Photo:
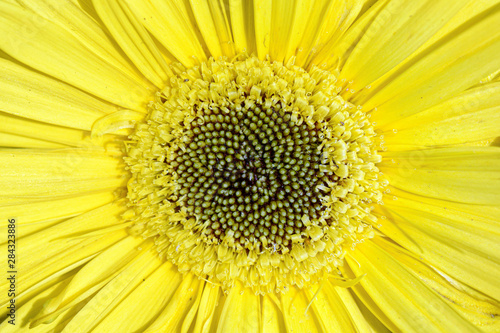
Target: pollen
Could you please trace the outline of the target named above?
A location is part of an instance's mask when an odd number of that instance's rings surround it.
[[[320,281],[325,274],[333,272],[341,263],[346,251],[362,240],[373,236],[372,226],[377,222],[372,212],[373,204],[381,200],[384,183],[376,166],[381,159],[375,149],[377,137],[367,116],[360,108],[343,100],[333,74],[315,67],[307,70],[294,66],[292,61],[286,64],[262,60],[246,55],[241,55],[232,60],[214,59],[188,69],[176,64],[172,70],[177,74],[149,105],[148,121],[137,125],[127,145],[127,155],[125,159],[132,176],[128,184],[128,204],[127,219],[132,221],[131,233],[154,239],[159,256],[177,265],[180,272],[191,272],[228,290],[238,280],[258,293],[283,291],[290,285],[304,286]]]

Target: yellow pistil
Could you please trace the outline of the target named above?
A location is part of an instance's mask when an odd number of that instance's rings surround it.
[[[177,68],[177,74],[149,105],[149,115],[146,122],[138,124],[129,144],[126,161],[133,176],[128,185],[129,210],[125,216],[133,222],[132,232],[146,238],[153,237],[160,257],[177,265],[181,272],[190,272],[228,289],[238,280],[258,293],[284,291],[290,285],[301,287],[318,282],[324,274],[333,272],[341,263],[347,249],[364,239],[374,236],[371,226],[377,220],[371,213],[373,203],[381,199],[381,184],[376,164],[382,158],[376,153],[374,140],[376,135],[365,113],[339,96],[335,75],[315,67],[307,71],[294,65],[260,60],[254,57],[241,56],[232,61],[212,60],[190,69]]]

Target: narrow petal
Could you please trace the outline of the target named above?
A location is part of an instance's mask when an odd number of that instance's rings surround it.
[[[109,134],[123,135],[127,136],[135,127],[137,123],[143,120],[146,116],[144,113],[132,111],[133,110],[122,110],[107,115],[102,117],[95,121],[92,127],[91,137],[95,140],[103,140],[104,135]],[[126,131],[126,134],[121,132]]]
[[[53,254],[52,256],[38,263],[35,268],[18,265],[17,274],[25,277],[16,283],[16,287],[19,291],[16,295],[16,299],[22,304],[49,286],[72,274],[77,270],[83,266],[99,253],[102,249],[126,237],[126,232],[116,232],[100,238],[90,238],[86,241],[76,242],[66,246],[62,252]],[[6,309],[10,299],[2,298],[1,303],[2,309]],[[1,283],[0,287],[7,288],[9,285]],[[6,311],[1,310],[0,316]],[[22,251],[17,252],[22,256]],[[4,268],[7,272],[7,267]]]
[[[0,133],[0,146],[10,148],[38,148],[42,149],[49,148],[67,148],[68,146],[66,145],[52,142],[23,136],[14,134],[4,133]]]
[[[394,122],[386,126],[387,130],[384,134],[387,146],[391,147],[399,145],[418,146],[438,146],[469,143],[493,139],[500,135],[500,82],[493,82],[466,91],[457,96],[426,110]]]
[[[4,333],[35,332],[39,332],[43,330],[31,329],[29,324],[34,312],[42,311],[43,306],[47,300],[57,295],[67,284],[70,278],[67,278],[62,281],[57,283],[43,291],[35,295],[24,304],[20,306],[18,302],[16,312],[15,325],[10,324],[8,321],[3,321],[0,325],[0,330]],[[75,307],[69,308],[56,319],[52,322],[42,327],[44,332],[55,331],[53,332],[61,331],[64,327],[69,318],[73,316],[81,309],[82,305],[76,305]]]
[[[384,155],[384,162],[380,165],[380,169],[388,178],[391,185],[399,189],[427,197],[472,204],[497,205],[500,201],[500,165],[498,161],[500,157],[500,147],[463,147],[461,148],[450,148],[408,151],[388,153]]]
[[[369,9],[360,15],[364,3],[360,1],[353,1],[349,3],[344,3],[344,1],[338,1],[335,8],[343,8],[342,15],[335,17],[331,17],[332,25],[325,27],[325,32],[319,41],[323,41],[318,45],[319,49],[312,59],[312,63],[318,65],[322,65],[334,72],[338,71],[345,64],[353,50],[377,16],[386,6],[389,0],[380,0],[370,5]],[[332,30],[336,25],[338,29]]]
[[[324,59],[319,60],[314,57],[324,55],[330,57],[331,52],[319,53],[330,39],[334,39],[337,32],[344,30],[350,25],[363,5],[360,1],[295,0],[297,1],[254,1],[253,12],[254,16],[255,40],[258,57],[263,59],[269,54],[273,60],[282,61],[287,61],[295,55],[295,64],[303,66],[312,59],[313,63],[318,64],[324,62]]]
[[[399,331],[413,331],[440,332],[452,331],[459,327],[469,332],[477,332],[476,328],[462,317],[436,293],[423,283],[388,253],[371,241],[357,245],[356,251],[353,251],[347,261],[356,275],[364,273],[368,274],[360,281],[361,285],[380,308],[396,325]]]
[[[448,35],[461,26],[476,16],[489,11],[495,11],[495,6],[499,5],[497,0],[488,0],[479,2],[471,1],[467,4],[455,15],[433,36],[429,39],[415,52],[404,60],[391,71],[389,72],[396,72],[398,68],[402,68],[408,64],[413,62],[416,58],[420,57],[421,53],[433,47],[436,42],[440,41],[443,37]],[[490,81],[495,77],[495,73],[481,80],[485,83]]]
[[[271,26],[271,37],[270,55],[273,60],[280,61],[287,61],[295,52],[304,34],[305,29],[310,13],[312,12],[311,7],[313,0],[278,0],[273,2],[273,8]]]
[[[193,320],[193,316],[189,316],[191,309],[197,310],[201,300],[201,296],[203,292],[204,282],[192,274],[186,274],[183,278],[181,283],[164,310],[148,328],[145,332],[186,332],[189,328]]]
[[[262,295],[262,301],[261,305],[262,317],[261,321],[262,323],[262,327],[261,329],[262,333],[270,333],[285,332],[286,328],[280,306],[280,302],[275,295]]]
[[[89,130],[95,120],[107,113],[116,111],[117,107],[109,103],[105,103],[90,95],[61,82],[6,60],[0,58],[0,70],[2,74],[0,81],[0,90],[4,93],[0,103],[0,110],[10,114],[46,123],[78,129]]]
[[[198,333],[198,332],[209,333],[211,327],[219,318],[219,316],[215,316],[217,307],[222,307],[223,300],[220,300],[224,297],[221,288],[218,286],[209,283],[205,285],[199,307],[193,332]]]
[[[261,325],[261,319],[260,296],[255,295],[251,290],[243,288],[240,283],[238,284],[230,290],[224,305],[217,329],[217,333],[226,332],[235,332],[240,331],[243,326],[247,332],[259,332]]]
[[[285,323],[288,332],[321,332],[321,324],[314,311],[306,312],[310,301],[304,291],[295,287],[290,287],[288,291],[281,296],[281,305]]]
[[[18,265],[18,274],[24,277],[17,282],[19,292],[17,296],[20,300],[27,299],[53,280],[78,267],[90,260],[98,253],[104,249],[127,236],[122,226],[121,229],[109,229],[113,232],[106,233],[106,227],[124,225],[116,214],[123,212],[123,208],[118,205],[106,205],[55,225],[28,236],[19,238],[18,255],[24,259]],[[1,296],[0,302],[2,306],[8,302],[6,294]],[[105,230],[100,233],[88,234],[96,230]],[[1,246],[6,252],[7,244]],[[0,287],[7,283],[2,281]]]
[[[147,89],[143,84],[95,54],[71,34],[57,25],[20,7],[7,4],[1,4],[0,9],[0,48],[14,58],[38,70],[70,84],[105,100],[126,108],[139,110],[143,108],[149,94]]]
[[[115,189],[125,185],[125,181],[122,162],[119,158],[112,157],[101,151],[97,151],[93,148],[82,148],[80,149],[65,149],[45,151],[21,150],[0,150],[0,172],[2,176],[0,184],[4,189],[0,197],[0,202],[3,197],[53,197],[84,193],[88,193],[106,189]]]
[[[330,49],[338,39],[347,29],[354,20],[363,6],[364,1],[326,0],[316,0],[311,4],[309,17],[303,32],[302,39],[296,48],[297,59],[296,64],[303,67],[311,61],[318,65],[325,63],[325,58],[330,58],[332,53]]]
[[[186,67],[190,67],[207,58],[200,40],[195,22],[187,2],[176,0],[167,2],[163,1],[154,0],[149,2],[141,1],[134,1],[129,4],[130,8],[139,18],[139,19],[152,34],[174,57]]]
[[[271,41],[271,33],[272,11],[272,2],[265,0],[253,0],[254,8],[254,17],[255,35],[257,54],[260,59],[264,59],[269,53]]]
[[[115,308],[111,311],[95,329],[96,332],[129,331],[133,332],[144,331],[166,306],[180,283],[182,276],[178,272],[175,266],[169,263],[164,263],[157,268],[151,275],[144,278],[142,282]],[[155,257],[148,260],[155,261]]]
[[[388,333],[397,331],[394,325],[381,311],[358,284],[349,289],[349,294],[355,302],[356,307],[358,308],[365,324],[369,325],[368,331],[373,332]],[[364,298],[361,301],[358,294],[363,293]],[[382,318],[386,320],[383,324],[379,318]],[[370,308],[366,307],[366,303],[370,303]],[[387,322],[391,324],[386,325]]]
[[[355,81],[349,86],[357,91],[371,83],[393,68],[407,57],[432,36],[467,3],[467,0],[449,2],[448,0],[408,1],[402,0],[390,1],[372,23],[350,55],[341,71],[341,77]]]
[[[71,320],[65,328],[63,332],[74,332],[78,331],[87,332],[94,330],[99,323],[121,302],[128,297],[130,293],[134,290],[152,273],[161,265],[161,260],[156,256],[154,252],[150,251],[151,247],[144,243],[143,246],[136,249],[136,256],[115,276],[92,297],[87,303]],[[95,274],[95,270],[91,273],[90,277]],[[98,274],[102,277],[104,275]]]
[[[213,313],[211,326],[209,328],[208,332],[212,333],[217,331],[217,328],[219,324],[219,321],[221,317],[225,302],[227,300],[227,296],[221,289],[220,291],[221,295],[215,305],[215,308]]]
[[[58,25],[76,38],[92,52],[102,58],[108,63],[112,64],[138,81],[148,85],[144,77],[138,72],[136,72],[132,64],[124,57],[123,53],[116,45],[99,22],[101,22],[90,0],[72,1],[74,0],[17,0],[22,6],[28,8],[33,12]]]
[[[468,21],[473,17],[481,13],[492,10],[499,4],[498,0],[489,0],[480,2],[474,1],[470,1],[454,16],[431,38],[422,46],[421,50],[422,50],[433,44],[444,36],[448,34],[463,24]]]
[[[253,2],[242,0],[229,0],[229,4],[230,20],[234,45],[237,53],[248,52],[250,53],[255,52],[255,31],[253,11]]]
[[[100,17],[113,36],[115,40],[144,76],[154,84],[157,88],[163,88],[168,77],[171,72],[165,60],[149,34],[132,11],[121,1],[94,1],[95,8]]]
[[[359,299],[357,299],[355,294],[352,290],[352,288],[348,288],[336,287],[336,291],[338,295],[342,301],[348,312],[351,318],[352,323],[355,327],[357,332],[363,332],[371,330],[377,332],[389,332],[389,329],[382,324],[371,311],[369,311]]]
[[[406,267],[412,272],[417,275],[419,279],[445,298],[448,304],[463,316],[479,327],[484,330],[491,331],[500,326],[498,319],[500,312],[500,303],[496,301],[488,296],[475,293],[465,285],[424,263],[421,255],[411,253],[390,241],[386,241],[382,239],[378,239],[376,243]],[[488,274],[494,274],[492,270]]]
[[[67,308],[75,305],[83,301],[100,289],[107,283],[120,273],[139,253],[137,248],[142,244],[143,240],[139,238],[129,237],[125,237],[107,248],[103,248],[100,253],[83,267],[71,280],[64,290],[46,304],[42,312],[38,313],[35,320],[38,323],[42,323],[56,317]],[[99,270],[99,274],[94,273]]]
[[[197,23],[199,27],[202,27],[200,31],[212,57],[216,59],[222,56],[232,58],[235,54],[233,38],[231,32],[227,13],[225,8],[225,4],[221,1],[190,0],[191,7]]]
[[[496,56],[500,51],[500,31],[495,28],[500,18],[500,5],[474,17],[423,51],[411,61],[383,79],[373,83],[370,94],[355,100],[356,103],[362,103],[367,110],[377,108],[372,118],[380,127],[392,122],[419,112],[461,92],[476,84],[485,77],[498,70],[500,66],[500,59]]]
[[[439,220],[448,220],[448,225],[453,225],[458,228],[469,229],[475,229],[477,233],[482,233],[494,235],[500,234],[500,226],[497,221],[497,217],[500,216],[500,206],[478,205],[466,203],[461,203],[426,197],[405,191],[401,191],[391,186],[387,189],[391,191],[383,197],[385,204],[382,209],[376,209],[380,214],[384,214],[384,209],[389,208],[393,210],[400,209],[405,210],[409,208],[416,209],[418,203],[418,210],[426,213],[430,213],[440,217]],[[418,252],[416,248],[411,248],[414,252]],[[382,223],[385,230],[387,224]]]
[[[497,278],[500,274],[500,247],[498,240],[500,233],[498,225],[498,209],[494,210],[479,206],[469,208],[471,212],[464,212],[462,206],[442,201],[420,199],[404,192],[395,192],[398,200],[387,201],[385,213],[388,219],[380,229],[385,232],[395,241],[418,255],[443,272],[481,292],[500,301],[500,288],[497,282]],[[489,211],[495,215],[485,216],[480,216]]]
[[[33,139],[37,139],[55,143],[61,145],[65,148],[70,147],[76,147],[84,145],[86,141],[83,139],[90,133],[77,129],[69,128],[30,120],[25,118],[10,115],[0,112],[0,118],[1,130],[9,134],[17,135],[27,137]]]
[[[312,301],[308,311],[314,311],[319,319],[323,331],[344,332],[359,332],[368,331],[368,325],[356,305],[354,301],[345,288],[341,287],[335,287],[330,283],[325,281],[323,285],[316,288],[306,288],[306,293]],[[316,296],[317,288],[321,288]],[[331,316],[334,312],[335,316]]]
[[[7,218],[16,218],[19,226],[17,237],[22,237],[43,229],[64,219],[79,215],[88,211],[112,202],[115,198],[114,194],[110,191],[106,191],[84,195],[78,195],[46,200],[31,200],[17,204],[5,205],[0,205],[0,227],[7,227]]]

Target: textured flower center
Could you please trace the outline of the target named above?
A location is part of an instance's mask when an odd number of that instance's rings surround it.
[[[154,238],[159,256],[176,264],[181,272],[192,272],[228,289],[238,280],[259,293],[282,291],[290,285],[304,286],[319,281],[324,274],[333,272],[341,263],[346,250],[372,234],[371,225],[377,221],[371,213],[373,203],[381,199],[378,168],[374,165],[381,160],[375,149],[374,132],[366,114],[339,96],[335,75],[315,67],[308,71],[290,64],[274,63],[240,55],[241,60],[211,60],[191,69],[175,68],[177,74],[149,106],[148,121],[138,125],[128,146],[126,161],[132,174],[128,187],[129,210],[125,216],[133,222],[131,232]]]
[[[185,208],[187,218],[195,218],[199,224],[205,225],[203,233],[209,242],[219,243],[227,239],[246,248],[251,248],[262,239],[290,249],[293,235],[299,235],[306,230],[301,218],[305,216],[317,221],[326,208],[321,202],[329,183],[334,181],[333,172],[329,167],[320,147],[324,137],[321,126],[310,126],[304,123],[300,125],[293,121],[285,106],[278,102],[271,106],[252,104],[247,107],[242,102],[237,111],[234,105],[224,112],[216,106],[200,110],[199,117],[184,134],[181,140],[185,145],[185,149],[177,149],[175,161],[170,162],[177,174],[179,205]]]

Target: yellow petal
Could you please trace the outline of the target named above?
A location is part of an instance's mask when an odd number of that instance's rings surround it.
[[[321,288],[317,294],[315,288],[307,288],[305,291],[309,299],[311,299],[311,305],[308,311],[314,311],[319,319],[323,331],[344,332],[362,332],[368,330],[368,325],[357,307],[345,288],[333,286],[330,282],[325,282],[323,285],[316,288]],[[343,303],[345,299],[349,304]],[[335,316],[331,316],[334,312]],[[342,296],[338,293],[342,293]]]
[[[41,310],[47,299],[49,299],[57,295],[65,286],[70,278],[67,278],[62,281],[35,295],[24,304],[21,306],[17,303],[14,325],[9,323],[8,321],[3,321],[0,325],[0,329],[2,333],[10,333],[29,332],[33,333],[53,331],[57,332],[62,330],[66,323],[68,317],[72,317],[83,307],[80,305],[70,308],[54,321],[49,324],[43,326],[43,328],[30,328],[29,324],[33,314]]]
[[[482,217],[457,211],[445,202],[441,202],[441,206],[434,206],[409,199],[404,196],[393,202],[387,202],[386,215],[388,219],[380,229],[385,232],[398,243],[418,254],[422,258],[440,270],[493,298],[500,300],[500,287],[496,278],[500,275],[500,245],[498,241],[500,234],[488,228],[488,224],[498,224],[498,215],[490,216],[490,221]]]
[[[51,124],[64,126],[77,129],[89,130],[94,121],[105,114],[117,110],[116,106],[101,101],[96,98],[70,86],[6,60],[0,58],[0,70],[2,74],[0,81],[0,89],[3,93],[0,103],[0,110],[18,116]]]
[[[45,141],[61,144],[67,147],[70,146],[76,147],[85,145],[84,139],[87,134],[88,137],[88,132],[77,129],[70,128],[29,120],[28,119],[10,115],[0,112],[0,122],[2,130],[9,134],[18,135],[34,139],[44,140]]]
[[[19,291],[16,296],[19,301],[23,302],[31,298],[49,285],[56,281],[62,276],[80,267],[90,260],[103,249],[123,238],[127,236],[126,231],[120,230],[108,234],[103,237],[97,238],[88,238],[82,241],[73,242],[70,244],[66,242],[65,246],[62,250],[44,258],[35,263],[25,263],[21,262],[18,266],[17,272],[19,276],[23,276],[23,279],[18,280],[16,286]],[[1,296],[0,303],[3,309],[8,302],[7,296]],[[0,288],[7,288],[7,283],[1,282]],[[23,251],[19,249],[18,253],[19,257],[23,257]],[[38,251],[47,244],[45,243],[37,248]],[[6,272],[8,267],[3,267]],[[2,249],[6,248],[2,246]]]
[[[341,72],[341,78],[355,81],[349,87],[357,91],[368,85],[396,66],[432,36],[467,3],[467,0],[455,1],[439,0],[415,1],[398,0],[389,2],[372,23],[350,55]]]
[[[11,205],[4,205],[0,206],[0,227],[7,227],[7,218],[16,218],[19,227],[17,236],[22,237],[47,227],[63,219],[78,215],[109,203],[114,200],[114,194],[110,191],[107,192],[95,193],[87,195],[77,195],[69,197],[64,197],[56,199],[36,201],[32,200]]]
[[[375,302],[374,300],[359,283],[351,288],[353,292],[353,296],[357,300],[356,304],[357,304],[366,321],[375,332],[394,332],[399,331],[395,324]],[[344,265],[341,269],[343,276],[350,276],[354,277],[356,275],[348,265]],[[359,267],[359,263],[355,263],[358,267]]]
[[[467,4],[454,16],[433,36],[429,39],[414,53],[399,64],[394,70],[395,71],[399,68],[404,66],[408,63],[411,63],[414,59],[418,57],[420,53],[428,48],[445,36],[449,34],[460,26],[468,21],[475,16],[480,14],[480,13],[489,11],[491,12],[495,10],[494,7],[499,4],[497,0],[486,0],[481,2],[471,1]],[[493,77],[489,78],[493,80]]]
[[[331,26],[326,26],[321,40],[323,45],[320,49],[314,56],[312,63],[319,65],[324,64],[325,68],[329,69],[333,72],[341,68],[349,58],[352,51],[380,12],[387,4],[389,0],[381,0],[372,4],[371,7],[358,18],[358,16],[363,6],[363,2],[359,1],[353,1],[346,3],[339,0],[334,8],[336,14],[329,18],[332,22]],[[330,31],[337,26],[337,29]]]
[[[222,56],[233,57],[235,53],[233,40],[229,26],[228,16],[226,12],[225,5],[222,1],[190,0],[191,7],[197,23],[199,27],[201,27],[200,31],[212,57],[216,59]]]
[[[303,32],[302,40],[296,47],[297,55],[296,64],[305,68],[306,62],[311,61],[317,65],[325,62],[325,58],[331,58],[332,53],[331,48],[338,39],[340,35],[344,34],[347,29],[352,23],[363,6],[364,1],[326,0],[317,0],[310,4],[309,13],[309,17]],[[335,54],[338,56],[342,54]]]
[[[415,209],[417,206],[420,211],[431,213],[449,220],[449,224],[462,228],[475,228],[478,232],[482,232],[494,234],[500,234],[500,226],[496,218],[500,215],[500,208],[498,205],[494,206],[482,205],[475,205],[464,203],[459,203],[416,195],[406,191],[402,191],[390,186],[390,194],[384,195],[384,208],[389,207],[392,209],[395,207],[400,207],[404,209],[411,208]],[[382,222],[384,228],[387,226]],[[377,209],[374,211],[381,211]]]
[[[230,290],[224,305],[217,329],[217,333],[226,332],[237,332],[243,329],[247,332],[259,332],[261,325],[261,317],[260,296],[255,295],[251,290],[243,288],[241,284],[239,282]]]
[[[68,147],[66,145],[38,139],[17,135],[16,134],[0,133],[0,146],[10,148],[38,148],[42,149],[49,148],[64,148]]]
[[[351,318],[352,325],[354,325],[356,329],[356,332],[367,332],[371,330],[378,332],[389,332],[389,329],[382,324],[373,314],[365,308],[362,302],[355,298],[355,294],[352,292],[352,288],[347,289],[340,287],[334,287],[339,297],[342,301],[348,313]]]
[[[272,2],[273,7],[270,39],[271,37],[270,55],[273,60],[280,61],[285,61],[294,55],[303,36],[309,16],[313,12],[312,8],[313,0],[277,0]]]
[[[76,332],[78,331],[87,332],[95,329],[98,324],[134,290],[152,273],[161,265],[161,261],[155,253],[150,251],[150,247],[143,243],[142,248],[136,249],[135,257],[114,277],[92,297],[82,309],[73,317],[64,330],[66,332]],[[90,278],[94,275],[98,275],[102,276],[99,267],[87,273],[85,277]]]
[[[137,15],[139,19],[152,34],[173,56],[172,61],[176,59],[186,67],[190,67],[201,61],[206,60],[206,56],[200,43],[197,28],[192,23],[195,18],[191,16],[189,5],[185,2],[180,0],[166,1],[153,0],[149,2],[141,1],[134,1],[129,4],[132,11]]]
[[[61,292],[47,303],[42,312],[37,314],[37,322],[42,323],[49,317],[54,317],[66,309],[84,300],[102,288],[107,283],[120,273],[132,261],[136,258],[139,253],[138,247],[142,244],[143,240],[138,238],[130,237],[125,237],[105,249],[85,265],[71,280],[69,284],[65,287],[64,292]]]
[[[498,328],[500,323],[495,319],[500,313],[500,304],[487,296],[482,295],[478,298],[475,298],[467,292],[467,287],[456,280],[437,272],[421,260],[418,259],[416,254],[412,254],[391,242],[378,238],[376,243],[414,273],[422,281],[445,298],[454,309],[472,322],[483,329],[491,329]]]
[[[144,107],[149,94],[145,86],[126,73],[96,55],[76,38],[58,25],[19,7],[1,3],[0,9],[0,47],[12,57],[36,69],[103,99],[126,108],[140,110]]]
[[[129,129],[133,129],[137,123],[141,121],[145,118],[145,114],[129,110],[122,110],[107,115],[103,117],[96,120],[92,127],[92,131],[91,135],[94,140],[94,138],[101,139],[106,134],[111,134],[109,133],[117,134],[120,130]]]
[[[221,301],[222,296],[222,292],[221,287],[207,283],[204,288],[198,311],[196,318],[195,326],[193,332],[198,333],[198,332],[209,333],[211,327],[214,322],[214,319],[218,320],[218,317],[215,317],[216,309]]]
[[[100,17],[113,36],[115,40],[144,76],[158,88],[163,88],[171,71],[162,55],[149,34],[133,12],[121,1],[93,1],[95,8]]]
[[[98,17],[92,5],[90,0],[77,1],[67,0],[19,0],[18,2],[24,7],[28,8],[34,13],[41,16],[46,19],[55,23],[72,35],[88,48],[92,52],[133,78],[137,81],[149,86],[149,84],[141,74],[137,72],[127,59],[125,59],[121,51],[115,45],[103,28]]]
[[[164,263],[149,276],[144,278],[137,288],[129,295],[109,314],[104,319],[95,329],[96,332],[129,331],[144,331],[152,320],[158,315],[170,300],[174,292],[180,284],[182,276],[177,271],[176,267],[169,263]]]
[[[257,52],[259,59],[264,59],[269,53],[271,41],[271,33],[272,11],[272,2],[265,0],[253,0],[254,8],[254,15],[255,37]]]
[[[374,304],[371,299],[371,303],[366,293],[364,293],[365,299],[364,297],[362,301],[358,296],[359,292],[365,292],[360,286],[355,286],[348,291],[353,300],[355,300],[355,304],[359,311],[364,323],[370,326],[366,331],[385,333],[389,333],[397,331],[394,325],[395,324],[385,325],[378,319],[379,315],[383,315],[378,307]],[[370,309],[366,306],[366,303],[370,303]],[[372,310],[375,306],[377,311],[372,311]],[[355,293],[353,289],[357,289]]]
[[[384,162],[380,165],[380,169],[388,178],[391,185],[399,189],[424,196],[465,203],[475,204],[496,205],[500,202],[500,165],[498,161],[500,157],[500,147],[462,147],[460,148],[434,149],[388,153],[384,155]]]
[[[476,1],[471,1],[467,4],[434,36],[425,44],[429,45],[438,40],[464,23],[467,22],[470,18],[488,10],[494,10],[494,7],[498,5],[498,0],[486,0],[478,2]]]
[[[63,222],[41,230],[25,237],[18,235],[18,242],[23,245],[18,247],[19,257],[23,258],[18,267],[19,272],[30,272],[19,283],[20,291],[25,292],[36,283],[53,273],[57,272],[79,260],[94,254],[123,237],[123,233],[115,231],[112,236],[107,234],[102,245],[100,241],[102,236],[88,237],[86,239],[72,238],[95,230],[123,224],[119,216],[124,210],[124,206],[116,203],[106,205],[87,212],[78,216],[68,219]],[[6,251],[7,243],[0,247]],[[20,221],[18,226],[23,227]],[[76,255],[77,250],[81,252]],[[21,220],[22,216],[17,219]]]
[[[286,328],[281,311],[281,304],[276,295],[271,294],[266,295],[262,296],[262,305],[261,309],[262,313],[262,320],[261,318],[262,325],[261,329],[262,333],[272,333],[285,332]]]
[[[45,151],[19,150],[0,150],[0,172],[3,176],[0,180],[0,185],[3,189],[0,199],[4,197],[55,197],[67,195],[96,192],[106,189],[112,190],[125,185],[126,181],[121,159],[112,157],[103,152],[90,148],[81,148],[79,149],[65,149]]]
[[[423,283],[406,268],[388,253],[371,241],[368,241],[358,245],[355,251],[351,252],[351,256],[347,256],[347,262],[357,276],[366,271],[367,275],[360,281],[361,285],[380,308],[394,323],[400,331],[450,332],[458,329],[469,332],[477,332],[476,328],[461,316],[436,293]],[[358,269],[358,263],[362,267]]]
[[[234,45],[237,53],[247,52],[250,54],[255,52],[255,31],[253,14],[253,3],[245,0],[229,0],[229,8],[232,33]]]
[[[387,130],[384,134],[387,146],[400,145],[435,146],[466,143],[492,139],[500,135],[500,82],[493,82],[473,89],[468,90],[457,96],[419,113],[396,121],[386,126]]]
[[[461,26],[421,52],[412,61],[401,68],[372,84],[371,94],[353,101],[362,103],[367,110],[377,107],[378,111],[373,113],[372,119],[381,127],[394,121],[417,113],[461,92],[477,83],[500,67],[500,59],[496,56],[500,51],[500,31],[495,28],[500,19],[500,9],[497,7],[491,10],[471,18],[467,23]]]
[[[227,300],[226,293],[225,295],[221,289],[221,294],[218,300],[219,301],[215,303],[215,307],[214,312],[212,318],[212,322],[208,332],[212,333],[217,331],[217,328],[219,323],[220,317],[221,317],[225,302]]]
[[[145,332],[184,332],[189,328],[191,323],[194,318],[188,316],[192,308],[197,309],[201,300],[201,296],[203,292],[204,284],[203,280],[200,280],[192,274],[188,274],[184,276],[180,285],[170,301],[162,312]],[[188,323],[183,322],[188,317]]]
[[[310,302],[305,292],[297,287],[290,287],[288,291],[281,296],[282,313],[283,313],[285,324],[288,332],[321,332],[321,324],[314,311],[308,311],[306,314],[306,310]]]

